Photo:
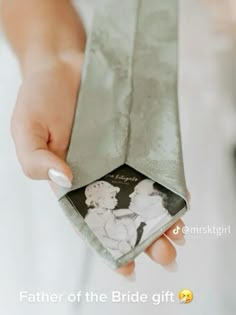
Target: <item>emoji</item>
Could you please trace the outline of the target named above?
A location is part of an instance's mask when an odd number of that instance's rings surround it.
[[[180,303],[185,304],[186,304],[190,303],[193,299],[193,292],[191,290],[187,289],[182,289],[184,290],[180,290],[178,295],[180,302]]]

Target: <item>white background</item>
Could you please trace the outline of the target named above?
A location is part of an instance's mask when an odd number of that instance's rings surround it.
[[[169,273],[142,254],[137,260],[137,282],[130,283],[110,270],[86,247],[76,234],[65,217],[47,183],[32,181],[24,177],[17,162],[9,130],[9,122],[20,82],[20,77],[16,61],[2,37],[0,41],[0,192],[1,199],[0,218],[0,312],[7,315],[48,314],[64,315],[81,314],[133,314],[220,315],[235,315],[236,304],[234,300],[235,292],[235,269],[236,263],[235,246],[236,238],[235,233],[236,169],[232,155],[232,150],[235,143],[236,108],[234,91],[236,55],[232,38],[218,31],[202,1],[190,0],[182,0],[180,8],[180,41],[179,96],[184,156],[187,184],[192,195],[191,210],[184,219],[188,226],[231,225],[231,235],[220,237],[209,235],[186,235],[186,245],[178,248],[178,272]],[[154,306],[150,303],[91,303],[41,303],[35,304],[19,303],[19,290],[27,290],[31,292],[43,291],[49,293],[71,293],[79,290],[110,294],[112,290],[146,293],[150,296],[163,290],[169,290],[176,293],[186,286],[194,292],[194,301],[188,305],[181,305],[177,303]],[[87,22],[92,12],[87,2],[82,11]],[[79,1],[82,6],[87,1]]]

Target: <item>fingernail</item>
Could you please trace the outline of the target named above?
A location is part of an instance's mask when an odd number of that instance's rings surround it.
[[[56,184],[62,187],[67,188],[71,188],[72,186],[72,184],[70,180],[66,175],[59,171],[55,169],[49,169],[48,173],[48,177]]]
[[[178,269],[178,265],[176,261],[174,260],[173,262],[167,265],[164,265],[163,268],[169,272],[176,272]]]
[[[135,282],[136,280],[136,273],[134,272],[133,271],[130,275],[124,276],[127,281],[131,282]]]
[[[175,240],[174,241],[175,244],[181,246],[185,245],[186,241],[184,237],[183,238]]]

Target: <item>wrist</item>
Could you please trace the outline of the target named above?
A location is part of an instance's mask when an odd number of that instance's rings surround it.
[[[3,2],[1,15],[5,31],[11,45],[17,56],[18,56],[23,75],[39,69],[42,66],[51,66],[55,61],[64,62],[70,64],[72,60],[76,59],[83,54],[86,40],[86,36],[82,21],[70,1],[66,0],[59,1],[49,0],[44,0],[40,1],[34,0],[28,2],[16,1],[6,1]],[[27,13],[25,19],[22,19],[23,11]]]

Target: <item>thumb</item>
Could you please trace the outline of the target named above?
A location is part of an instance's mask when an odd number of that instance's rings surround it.
[[[53,152],[49,150],[48,146],[49,138],[49,132],[39,124],[34,123],[33,126],[22,125],[16,129],[12,127],[12,134],[16,149],[17,156],[24,172],[26,176],[32,179],[46,180],[50,180],[56,184],[65,188],[70,188],[72,185],[72,180],[73,176],[70,168],[64,160]]]

